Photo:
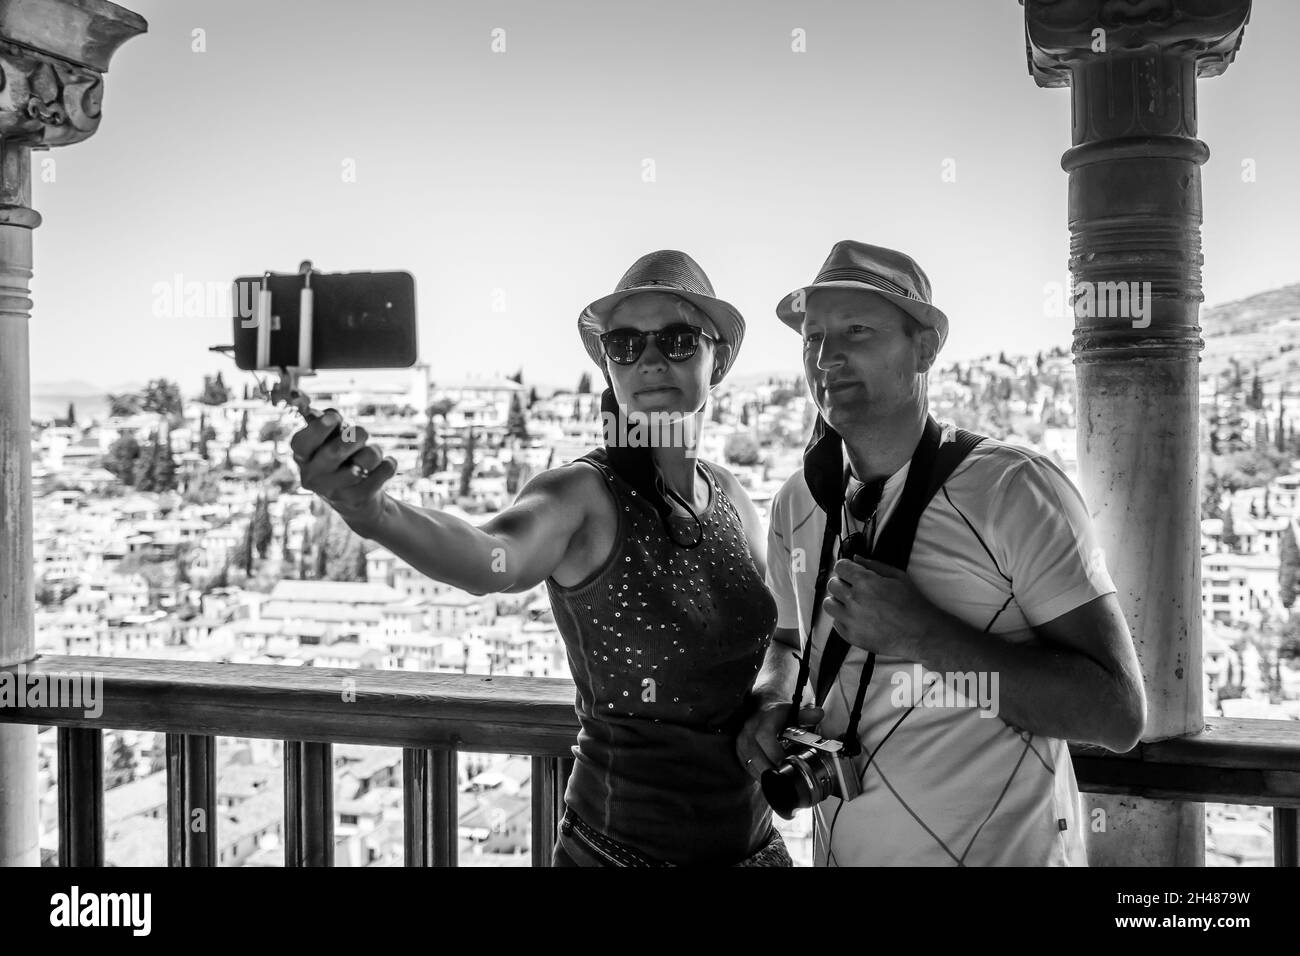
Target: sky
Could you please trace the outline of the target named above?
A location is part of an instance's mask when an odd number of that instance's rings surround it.
[[[30,356],[34,383],[81,379],[106,388],[165,375],[195,393],[203,376],[224,368],[226,381],[251,381],[207,347],[231,341],[229,314],[167,305],[161,287],[198,282],[225,289],[235,276],[293,270],[306,257],[324,272],[406,270],[416,279],[421,354],[435,382],[522,371],[530,384],[570,387],[590,365],[575,329],[581,307],[609,291],[638,256],[661,247],[687,251],[749,326],[733,375],[798,373],[798,337],[774,317],[777,300],[814,277],[834,241],[853,238],[906,251],[924,267],[952,327],[941,361],[1070,346],[1072,319],[1045,310],[1045,286],[1067,283],[1066,177],[1059,158],[1069,146],[1069,90],[1037,88],[1026,67],[1022,8],[1013,0],[660,0],[653,4],[560,0],[369,0],[134,0],[151,29],[119,49],[106,76],[102,125],[86,143],[33,154],[33,204],[45,220],[36,233]],[[1200,134],[1212,156],[1203,168],[1205,303],[1216,304],[1300,280],[1300,164],[1297,160],[1300,6],[1291,0],[1256,0],[1241,52],[1224,75],[1198,84]],[[1256,181],[1242,181],[1244,159],[1254,160]],[[805,53],[792,50],[794,30],[803,30]]]

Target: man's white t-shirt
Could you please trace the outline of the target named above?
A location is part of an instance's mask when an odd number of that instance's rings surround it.
[[[815,864],[821,865],[1087,865],[1081,803],[1066,742],[1014,728],[994,713],[1001,688],[988,673],[967,684],[924,669],[915,661],[878,656],[858,729],[863,751],[855,760],[863,794],[848,803],[831,796],[816,808]],[[1048,458],[1029,449],[986,438],[964,459],[929,504],[919,521],[907,573],[925,598],[993,640],[1029,641],[1035,627],[1114,590],[1084,502],[1073,482]],[[801,469],[787,481],[773,500],[768,545],[768,585],[778,602],[778,627],[795,629],[806,642],[826,516],[812,499]],[[867,652],[851,646],[826,700],[821,734],[839,738],[845,731]],[[897,505],[910,466],[906,464],[886,481],[876,527],[883,528]],[[810,703],[831,618],[822,612],[817,625],[805,704]],[[846,513],[841,517],[845,535],[862,527]],[[851,478],[849,494],[860,485]]]

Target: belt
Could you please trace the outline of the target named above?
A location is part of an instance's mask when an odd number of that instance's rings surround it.
[[[584,844],[609,867],[670,867],[676,864],[658,860],[607,836],[594,829],[567,807],[560,826],[561,834],[570,835]],[[767,840],[759,850],[734,866],[744,867],[789,867],[793,864],[780,833],[772,828]]]

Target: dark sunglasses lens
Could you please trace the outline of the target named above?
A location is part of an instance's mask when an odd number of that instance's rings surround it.
[[[616,330],[607,334],[603,339],[606,353],[614,363],[626,365],[631,364],[638,358],[645,346],[645,337],[631,330]]]
[[[699,338],[695,330],[688,326],[669,326],[660,333],[659,340],[668,358],[674,361],[684,361],[694,355],[698,347]]]

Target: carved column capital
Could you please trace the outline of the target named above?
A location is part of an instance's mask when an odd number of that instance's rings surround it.
[[[102,97],[102,75],[96,71],[46,55],[34,53],[0,38],[0,138],[38,148],[67,145],[89,138],[97,129],[100,121]]]
[[[113,54],[122,43],[148,29],[145,21],[135,13],[105,0],[0,0],[0,138],[7,143],[42,148],[72,144],[89,138],[97,129],[101,114],[103,78]]]
[[[1197,77],[1220,75],[1225,70],[1239,49],[1250,14],[1251,0],[1024,0],[1028,69],[1040,87],[1060,87],[1070,85],[1074,71],[1080,66],[1107,56],[1177,57],[1192,61]]]

